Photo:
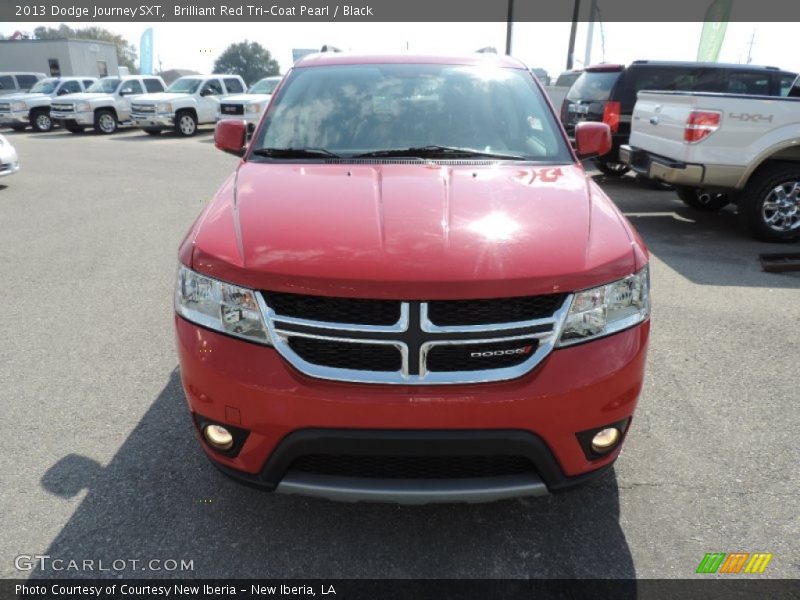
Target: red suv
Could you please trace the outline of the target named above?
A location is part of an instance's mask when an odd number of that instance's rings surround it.
[[[598,476],[610,468],[629,428],[642,383],[649,329],[648,253],[637,233],[583,168],[579,159],[608,152],[612,144],[607,124],[586,122],[575,127],[576,151],[572,148],[543,90],[523,64],[511,58],[483,55],[459,58],[322,54],[305,57],[284,77],[249,145],[244,121],[220,121],[215,134],[216,146],[243,159],[192,227],[180,248],[175,301],[175,320],[183,386],[202,447],[217,467],[234,478],[266,489],[338,499],[417,503],[491,500],[563,490]]]

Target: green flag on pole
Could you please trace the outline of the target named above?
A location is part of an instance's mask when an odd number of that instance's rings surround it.
[[[697,60],[705,62],[713,62],[717,61],[725,35],[727,26],[727,22],[730,17],[732,4],[732,0],[714,0],[710,5],[704,17],[704,23],[700,39],[698,50]]]

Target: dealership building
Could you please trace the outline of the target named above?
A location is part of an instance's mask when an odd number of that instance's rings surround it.
[[[0,71],[27,71],[40,72],[50,76],[89,76],[100,77],[119,74],[119,68],[116,47],[113,43],[91,40],[70,39],[38,40],[20,39],[22,40],[0,40]]]

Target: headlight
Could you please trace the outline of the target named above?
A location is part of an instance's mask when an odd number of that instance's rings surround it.
[[[87,102],[80,102],[76,104],[75,108],[76,112],[89,112],[91,111],[91,107],[89,103]]]
[[[647,266],[630,276],[606,285],[575,293],[559,341],[559,346],[565,346],[605,336],[633,326],[648,318],[650,310],[649,285],[649,269]]]
[[[27,109],[27,104],[24,102],[13,102],[11,105],[11,110],[14,111],[22,111]]]
[[[270,345],[269,337],[254,292],[250,290],[216,280],[196,273],[181,265],[178,270],[175,294],[175,308],[177,313],[190,321],[216,331],[260,343]]]
[[[249,104],[245,106],[245,111],[246,113],[255,114],[259,113],[261,109],[261,105],[260,103],[257,103],[253,104]]]
[[[163,103],[157,105],[156,110],[159,113],[171,113],[173,112],[171,103]]]

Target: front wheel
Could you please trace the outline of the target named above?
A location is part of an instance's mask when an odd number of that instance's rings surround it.
[[[742,224],[749,233],[759,239],[771,242],[787,242],[800,238],[800,163],[777,163],[762,170],[752,177],[742,192],[739,204],[739,217]]]
[[[186,111],[176,114],[175,130],[178,135],[185,137],[191,137],[196,133],[197,127],[197,121],[195,117],[191,112]]]
[[[94,126],[95,130],[103,134],[112,134],[117,130],[118,126],[116,117],[112,111],[103,109],[104,110],[98,110],[95,115]]]
[[[31,116],[31,125],[36,132],[47,132],[53,129],[53,123],[47,111],[38,111]]]
[[[679,198],[688,206],[696,210],[707,212],[715,212],[720,210],[731,203],[731,199],[728,195],[720,193],[713,193],[699,188],[681,187],[677,187],[676,192]]]
[[[630,167],[624,163],[620,162],[604,160],[605,159],[595,159],[595,166],[605,175],[611,177],[620,177],[627,173],[630,169]]]

